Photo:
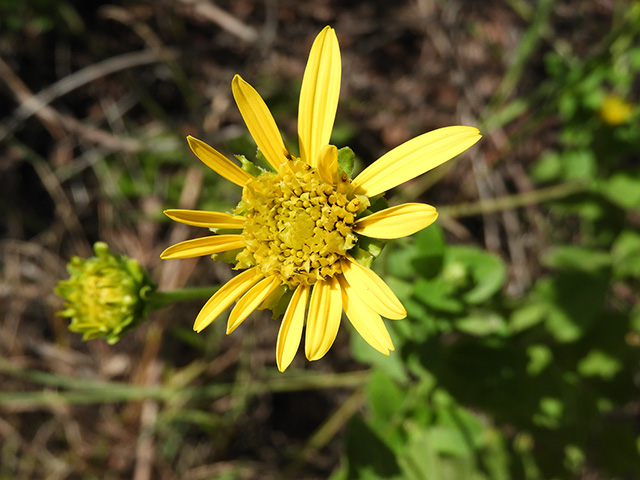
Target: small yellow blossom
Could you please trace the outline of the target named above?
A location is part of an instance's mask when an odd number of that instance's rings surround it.
[[[405,204],[373,212],[369,208],[373,200],[388,190],[442,164],[476,143],[481,136],[476,128],[463,126],[446,127],[422,135],[403,144],[381,157],[352,180],[339,167],[337,148],[329,143],[337,108],[340,87],[341,63],[338,41],[333,29],[325,27],[313,43],[301,86],[298,124],[299,158],[287,150],[271,113],[258,93],[237,74],[233,80],[232,89],[235,100],[251,134],[273,171],[248,173],[204,142],[188,136],[189,146],[200,160],[226,179],[242,188],[242,200],[232,213],[169,209],[165,212],[171,219],[190,225],[233,232],[213,235],[179,243],[168,248],[160,255],[164,259],[187,258],[234,251],[235,269],[245,270],[220,288],[204,306],[195,320],[194,329],[200,332],[236,301],[228,320],[227,333],[232,333],[256,308],[269,308],[286,294],[290,296],[277,339],[276,359],[281,372],[290,365],[299,347],[304,329],[306,358],[316,361],[324,356],[335,340],[343,311],[358,332],[373,348],[387,355],[394,347],[382,318],[401,319],[407,315],[403,305],[380,277],[354,259],[360,238],[391,239],[410,235],[432,224],[438,216],[435,207],[416,203]]]
[[[634,106],[622,98],[614,95],[608,95],[603,101],[600,107],[600,116],[605,123],[615,126],[624,124],[634,112]]]
[[[125,332],[146,320],[149,308],[149,297],[155,289],[147,273],[136,260],[124,256],[114,255],[105,242],[95,242],[94,247],[95,256],[87,259],[73,257],[66,267],[71,278],[58,282],[55,292],[64,299],[65,309],[58,314],[70,318],[69,330],[83,334],[83,339],[105,338],[109,343],[116,343]]]

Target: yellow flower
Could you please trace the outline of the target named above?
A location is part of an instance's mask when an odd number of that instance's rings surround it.
[[[370,213],[370,199],[445,162],[475,144],[481,138],[476,128],[461,126],[441,128],[408,141],[380,158],[352,180],[339,168],[337,148],[329,143],[338,103],[341,72],[340,50],[334,30],[327,26],[314,41],[303,78],[299,104],[298,134],[300,158],[287,150],[271,113],[258,93],[238,75],[233,79],[232,88],[237,105],[255,142],[273,170],[252,175],[202,141],[188,136],[189,145],[198,158],[223,177],[243,188],[241,201],[233,214],[190,210],[166,210],[166,214],[173,220],[190,225],[235,232],[218,234],[179,243],[168,248],[160,255],[164,259],[186,258],[235,251],[235,268],[244,270],[215,293],[204,306],[195,320],[194,330],[200,332],[237,300],[228,320],[227,333],[231,333],[257,308],[271,308],[287,291],[291,296],[278,333],[276,357],[279,370],[284,371],[292,361],[298,349],[305,326],[305,353],[308,360],[317,360],[324,356],[335,340],[343,311],[358,332],[373,348],[387,355],[394,347],[381,317],[400,319],[407,315],[404,307],[383,280],[371,270],[354,260],[360,238],[391,239],[410,235],[430,225],[438,217],[434,207],[416,203],[404,204]]]
[[[600,116],[605,123],[615,126],[624,124],[634,112],[634,106],[622,98],[614,95],[608,95],[603,101],[600,107]]]

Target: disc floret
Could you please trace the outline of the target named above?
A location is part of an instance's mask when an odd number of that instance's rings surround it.
[[[340,179],[337,187],[322,180],[317,170],[298,159],[293,159],[278,173],[266,172],[250,180],[244,187],[242,200],[235,213],[242,213],[246,219],[243,231],[246,247],[237,257],[239,269],[257,265],[265,276],[277,275],[283,283],[292,288],[301,285],[312,285],[321,279],[326,279],[341,273],[340,260],[356,244],[357,238],[352,229],[357,213],[366,207],[359,198],[355,197],[349,187],[350,181],[346,176]]]

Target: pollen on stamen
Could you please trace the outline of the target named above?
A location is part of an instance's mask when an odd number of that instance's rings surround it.
[[[293,288],[301,284],[312,285],[317,281],[341,273],[340,260],[355,245],[357,238],[352,229],[357,211],[361,211],[362,201],[354,196],[350,189],[337,191],[335,187],[321,180],[316,169],[298,159],[288,161],[287,172],[266,172],[250,180],[244,187],[243,200],[237,209],[246,219],[243,231],[246,247],[237,256],[238,268],[256,265],[265,276],[278,275],[283,283]]]

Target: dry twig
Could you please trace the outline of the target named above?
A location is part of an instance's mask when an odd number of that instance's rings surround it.
[[[27,104],[25,111],[33,110],[30,115],[36,115],[54,137],[59,139],[63,136],[65,131],[76,134],[90,143],[99,144],[113,151],[126,151],[130,152],[140,150],[139,142],[131,139],[120,138],[108,132],[86,124],[68,115],[62,114],[36,97],[27,86],[15,73],[4,60],[0,57],[0,79],[3,79],[12,92],[17,101],[21,104]],[[10,121],[8,127],[0,131],[0,142],[16,128]]]
[[[191,7],[197,16],[211,21],[229,33],[248,43],[253,43],[257,41],[259,37],[258,32],[252,27],[244,23],[234,16],[210,2],[205,0],[179,0],[183,5]]]

